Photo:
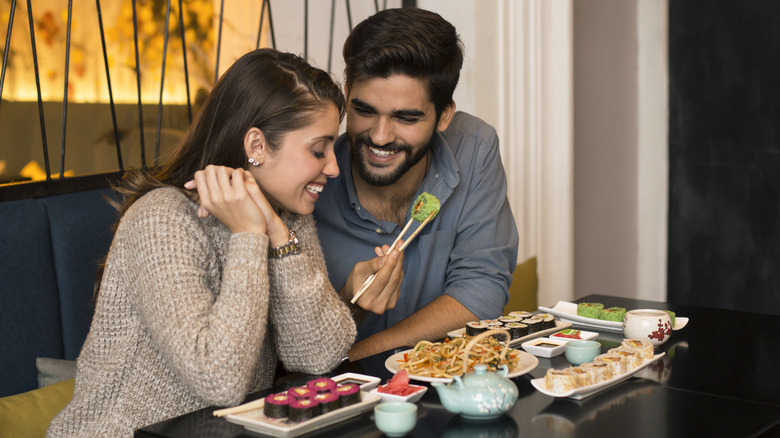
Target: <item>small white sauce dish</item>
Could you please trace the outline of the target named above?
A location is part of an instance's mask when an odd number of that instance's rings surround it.
[[[566,340],[562,340],[547,338],[538,338],[522,343],[522,348],[529,353],[539,357],[550,358],[564,353],[567,342]]]
[[[406,396],[402,396],[388,393],[379,392],[379,387],[372,389],[370,393],[378,395],[382,397],[382,403],[391,402],[403,402],[414,403],[420,400],[427,391],[428,387],[426,386],[409,384],[410,387],[416,390],[415,392]]]
[[[353,383],[358,385],[362,390],[367,392],[374,388],[376,388],[381,380],[377,377],[355,373],[344,373],[331,378],[338,384],[344,384]]]

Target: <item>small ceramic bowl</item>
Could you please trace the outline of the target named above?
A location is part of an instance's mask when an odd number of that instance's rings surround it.
[[[423,395],[427,392],[428,387],[419,385],[415,385],[409,384],[410,387],[416,391],[408,395],[404,396],[386,393],[380,391],[381,386],[371,390],[370,393],[378,395],[382,397],[382,402],[406,402],[413,403],[421,399]]]
[[[567,343],[565,340],[555,340],[547,338],[537,338],[523,343],[521,347],[529,353],[539,357],[550,358],[562,354]]]
[[[386,435],[392,437],[399,437],[404,435],[413,430],[416,424],[417,418],[417,405],[413,403],[403,402],[392,402],[390,403],[380,403],[374,407],[374,417],[377,428]]]
[[[623,332],[627,339],[647,340],[655,346],[659,346],[667,341],[671,335],[673,330],[670,317],[665,311],[652,309],[635,309],[627,312],[623,324]]]
[[[580,365],[584,363],[590,362],[601,353],[601,345],[599,342],[590,340],[575,340],[567,343],[565,349],[565,358],[571,363],[575,365]]]

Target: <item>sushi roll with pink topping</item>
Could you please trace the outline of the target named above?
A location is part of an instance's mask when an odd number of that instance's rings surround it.
[[[312,399],[300,399],[296,400],[291,400],[290,405],[289,403],[288,417],[291,421],[298,422],[305,421],[315,417],[320,414],[318,402]]]
[[[358,403],[361,401],[361,395],[359,386],[355,384],[346,384],[344,385],[338,385],[335,392],[339,398],[339,405],[343,407]]]
[[[288,416],[288,406],[291,400],[290,396],[286,393],[279,393],[275,394],[272,394],[264,398],[263,413],[266,417],[275,418],[283,418]]]

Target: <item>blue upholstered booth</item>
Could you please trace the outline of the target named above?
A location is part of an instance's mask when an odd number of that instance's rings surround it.
[[[93,311],[92,295],[97,266],[108,251],[112,238],[112,225],[116,217],[116,211],[104,197],[112,192],[108,189],[98,189],[0,203],[0,249],[2,256],[0,267],[0,397],[38,388],[36,357],[76,359],[83,344],[91,322]]]

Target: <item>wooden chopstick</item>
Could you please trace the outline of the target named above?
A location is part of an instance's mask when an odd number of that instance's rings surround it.
[[[233,407],[216,410],[213,413],[214,416],[221,417],[228,415],[237,414],[253,410],[258,409],[263,405],[264,400],[263,398],[239,405]]]
[[[429,215],[398,250],[403,251],[420,232],[433,218],[436,215],[437,211],[432,211]],[[376,272],[366,279],[361,287],[351,300],[351,303],[354,304],[373,282],[376,276]],[[410,219],[409,221],[390,247],[391,251],[406,232],[414,220],[415,219]]]

